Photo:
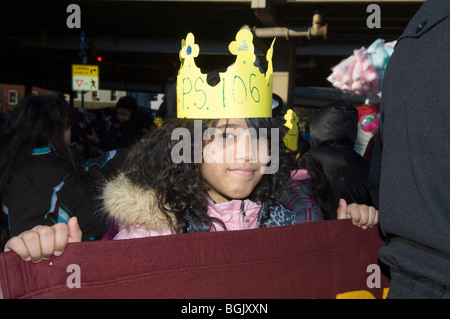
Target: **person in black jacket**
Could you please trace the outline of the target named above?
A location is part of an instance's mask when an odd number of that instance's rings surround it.
[[[371,173],[375,205],[379,208],[380,218],[380,227],[387,239],[387,246],[380,250],[380,259],[390,267],[391,281],[388,298],[450,298],[450,141],[449,134],[450,112],[450,0],[428,0],[422,6],[410,22],[399,39],[385,73],[381,106],[381,122],[380,129],[371,160]],[[379,180],[379,197],[377,193]]]
[[[76,216],[83,232],[83,240],[99,238],[105,230],[105,226],[95,215],[84,168],[73,158],[70,148],[70,134],[69,109],[67,103],[60,97],[56,95],[47,96],[33,96],[25,98],[16,106],[5,124],[5,128],[0,141],[0,191],[2,208],[1,217],[3,228],[7,230],[8,236],[15,236],[38,225],[53,225],[60,222],[67,222],[72,216]]]
[[[147,132],[154,129],[155,127],[152,116],[147,112],[141,111],[138,106],[136,99],[133,97],[128,95],[120,98],[116,105],[116,118],[117,122],[110,125],[106,132],[105,136],[98,136],[94,130],[90,130],[87,137],[91,142],[104,151],[108,151],[121,148],[126,148],[128,149],[142,138],[145,134]]]
[[[312,118],[310,124],[311,150],[307,153],[309,157],[320,162],[331,189],[331,199],[328,204],[329,218],[336,219],[340,199],[344,199],[349,204],[353,203],[362,204],[369,206],[373,206],[368,186],[369,170],[369,163],[357,153],[353,149],[357,134],[358,116],[357,109],[348,103],[343,101],[333,103],[322,107]]]

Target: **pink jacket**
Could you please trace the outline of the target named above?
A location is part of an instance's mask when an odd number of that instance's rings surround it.
[[[143,189],[136,186],[123,175],[119,175],[117,178],[107,183],[102,196],[104,204],[104,208],[119,226],[119,232],[113,239],[126,239],[165,235],[172,234],[165,216],[157,207],[153,191]],[[208,203],[208,212],[209,216],[218,218],[224,222],[227,230],[238,230],[258,228],[259,224],[258,217],[261,209],[261,205],[249,200],[234,200],[227,202],[215,204],[210,200]],[[217,232],[225,230],[220,223],[214,223]]]

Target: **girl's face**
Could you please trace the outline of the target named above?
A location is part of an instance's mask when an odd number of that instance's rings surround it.
[[[201,166],[201,175],[203,180],[207,183],[210,188],[208,192],[210,197],[217,203],[228,201],[234,199],[242,199],[248,197],[257,185],[263,176],[262,172],[265,166],[267,166],[269,155],[269,146],[267,138],[261,137],[258,140],[255,135],[250,134],[245,119],[221,119],[213,130],[215,135],[207,145],[203,148],[203,162]]]

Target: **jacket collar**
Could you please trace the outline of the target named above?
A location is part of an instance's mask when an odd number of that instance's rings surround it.
[[[166,216],[158,207],[155,195],[153,190],[141,188],[128,179],[124,174],[119,174],[116,178],[106,183],[101,196],[104,211],[122,228],[128,228],[138,225],[142,225],[150,229],[159,231],[167,229],[169,226]],[[208,215],[222,220],[226,226],[227,230],[259,228],[259,214],[263,206],[250,200],[233,200],[221,203],[215,203],[210,197],[208,200]],[[219,223],[215,223],[216,230],[223,230],[223,228]],[[168,213],[172,221],[176,221],[175,215]]]
[[[123,174],[120,174],[115,178],[105,184],[101,197],[104,212],[110,217],[115,220],[117,224],[127,228],[138,225],[143,225],[150,229],[159,230],[166,230],[169,226],[166,216],[158,207],[155,195],[153,190],[140,187],[131,181]],[[175,215],[168,213],[174,222],[175,220]]]
[[[398,41],[406,37],[419,38],[433,28],[433,27],[449,17],[450,15],[450,1],[446,0],[434,0],[432,1],[426,1],[421,7],[418,12],[410,21],[405,29],[403,33],[399,38]]]
[[[238,199],[220,203],[215,203],[212,199],[208,199],[208,215],[222,220],[225,225],[227,230],[237,230],[257,228],[259,227],[260,213],[262,209],[262,205],[254,202],[248,199],[242,200]],[[216,230],[224,230],[222,226],[215,222]]]
[[[33,150],[32,155],[42,155],[52,153],[50,152],[55,151],[55,148],[52,146],[46,146],[48,147],[36,148]]]

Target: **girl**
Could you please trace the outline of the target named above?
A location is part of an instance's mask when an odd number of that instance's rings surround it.
[[[193,160],[195,149],[195,121],[201,120],[177,119],[167,122],[152,134],[148,135],[132,149],[119,176],[107,184],[102,197],[105,209],[119,226],[120,231],[116,239],[144,237],[161,234],[258,228],[265,225],[292,224],[294,219],[293,213],[282,208],[277,202],[289,180],[289,174],[294,164],[289,153],[285,152],[281,138],[273,141],[271,135],[246,142],[245,130],[252,128],[258,131],[263,128],[278,128],[276,120],[270,118],[256,119],[227,119],[202,121],[202,136],[211,128],[217,130],[215,135],[203,142],[202,163],[197,163]],[[174,148],[179,141],[172,139],[172,132],[180,128],[186,128],[192,138],[188,149],[182,151],[192,153],[192,159],[178,164],[174,162]],[[269,152],[271,143],[276,143],[282,146],[279,156],[279,166],[276,174],[264,174],[264,168],[271,164],[267,160],[268,156],[275,155]],[[252,151],[252,144],[258,146]]]
[[[1,221],[7,236],[15,236],[37,225],[53,225],[59,222],[66,222],[73,216],[77,216],[84,233],[84,239],[101,236],[98,221],[94,218],[92,203],[89,198],[88,190],[83,179],[84,173],[82,168],[73,157],[69,146],[71,133],[69,121],[69,110],[67,104],[61,97],[54,95],[34,96],[26,98],[17,105],[6,122],[0,143],[1,154],[0,159],[0,191],[2,207]]]

